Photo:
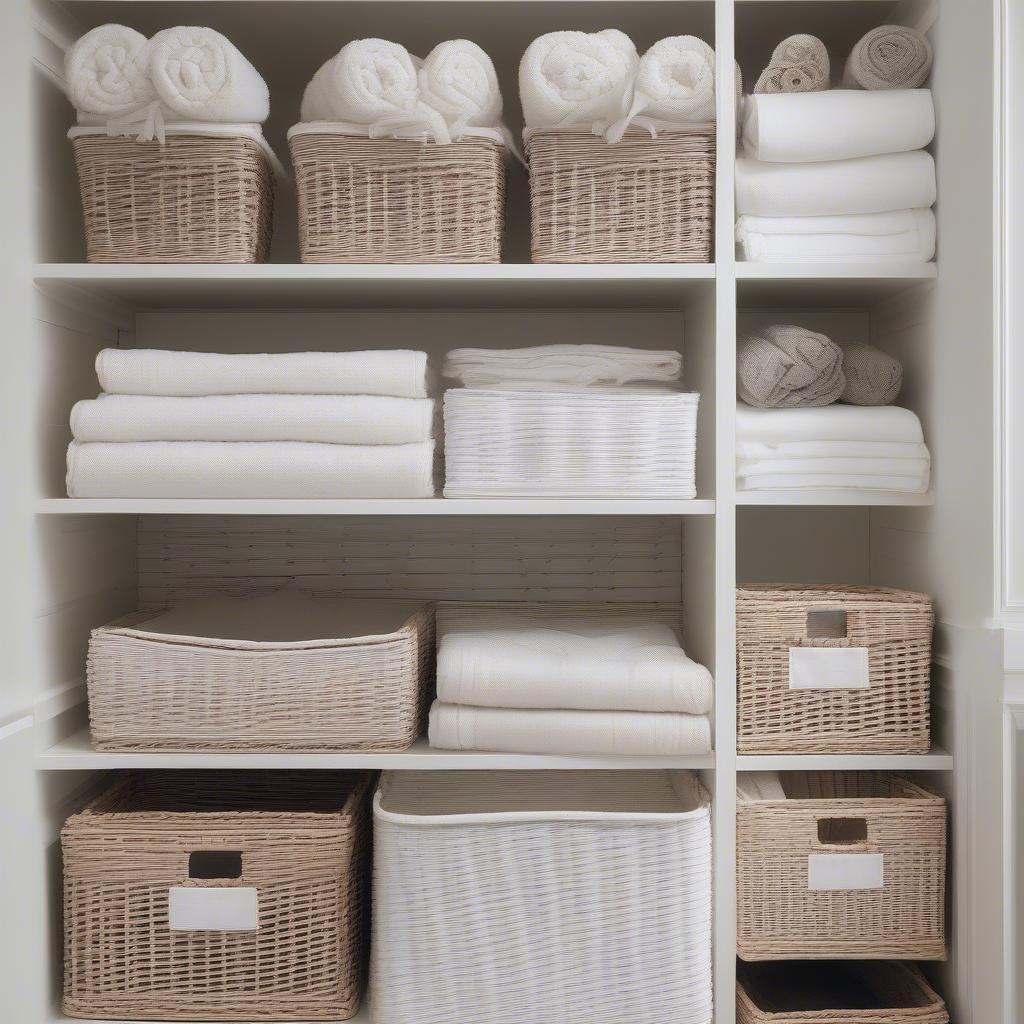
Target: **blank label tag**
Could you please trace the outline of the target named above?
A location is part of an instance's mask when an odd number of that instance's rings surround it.
[[[258,908],[257,889],[253,887],[189,887],[181,886],[169,888],[169,926],[171,930],[206,930],[229,931],[254,930],[258,928]]]
[[[864,689],[869,688],[868,649],[863,647],[846,648],[790,647],[789,652],[789,689]]]
[[[883,853],[851,853],[847,854],[811,854],[808,858],[808,889],[812,891],[843,891],[881,889],[884,882]]]

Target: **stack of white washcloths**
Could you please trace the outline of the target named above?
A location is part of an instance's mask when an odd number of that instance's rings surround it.
[[[541,607],[441,605],[437,613],[437,699],[429,714],[429,740],[431,747],[547,754],[672,755],[710,753],[713,680],[707,669],[686,657],[677,632],[679,613],[664,609],[585,608],[554,605]]]
[[[100,352],[95,363],[102,393],[97,399],[78,402],[71,411],[72,442],[67,453],[67,492],[72,498],[379,498],[424,497],[433,495],[433,401],[426,397],[427,355],[417,351],[311,352],[281,354],[240,354],[108,349]]]
[[[760,409],[740,403],[737,409],[737,489],[743,491],[809,489],[843,489],[878,490],[918,494],[928,492],[931,456],[924,442],[920,421],[911,410],[894,406],[870,407],[836,404],[818,408]]]

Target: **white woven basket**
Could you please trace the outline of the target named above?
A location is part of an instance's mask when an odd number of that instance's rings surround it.
[[[712,1018],[711,961],[711,843],[708,795],[690,772],[521,772],[386,772],[374,800],[374,871],[371,1009],[377,1024],[554,1024],[708,1024]]]
[[[623,388],[553,391],[464,388],[447,390],[444,398],[446,497],[500,496],[621,497],[668,497],[686,499],[695,497],[695,461],[698,394]]]

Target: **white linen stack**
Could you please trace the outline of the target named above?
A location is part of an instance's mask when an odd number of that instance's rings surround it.
[[[630,609],[549,605],[536,607],[443,605],[437,611],[437,698],[430,712],[429,743],[435,748],[559,754],[678,755],[709,753],[711,746],[710,714],[713,704],[713,680],[707,669],[685,656],[677,631],[679,611],[646,608]]]
[[[848,489],[881,490],[921,494],[929,490],[930,458],[918,417],[908,409],[892,406],[870,407],[836,404],[818,408],[760,409],[739,403],[737,409],[737,489],[742,491],[787,489]]]
[[[97,399],[77,402],[70,415],[73,439],[67,453],[67,488],[69,497],[182,498],[307,498],[424,497],[433,495],[433,401],[426,396],[426,353],[413,351],[317,352],[278,354],[236,354],[108,349],[100,352],[95,363],[102,392]]]

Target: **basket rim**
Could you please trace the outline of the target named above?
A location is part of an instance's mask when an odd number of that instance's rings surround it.
[[[787,599],[803,597],[807,602],[822,601],[832,598],[833,602],[863,605],[875,604],[896,605],[900,604],[932,607],[933,601],[929,594],[891,587],[870,585],[853,585],[834,583],[792,583],[756,582],[738,584],[736,590],[737,602],[777,605],[780,594]]]
[[[882,776],[899,783],[909,794],[890,797],[882,796],[839,796],[804,798],[800,797],[787,797],[783,799],[762,799],[743,792],[737,785],[736,794],[737,810],[742,805],[761,808],[815,811],[825,806],[833,806],[838,803],[845,805],[867,805],[873,809],[898,808],[903,804],[908,808],[929,804],[934,806],[945,805],[946,799],[935,791],[901,775],[882,772]],[[850,774],[841,770],[832,774]]]

